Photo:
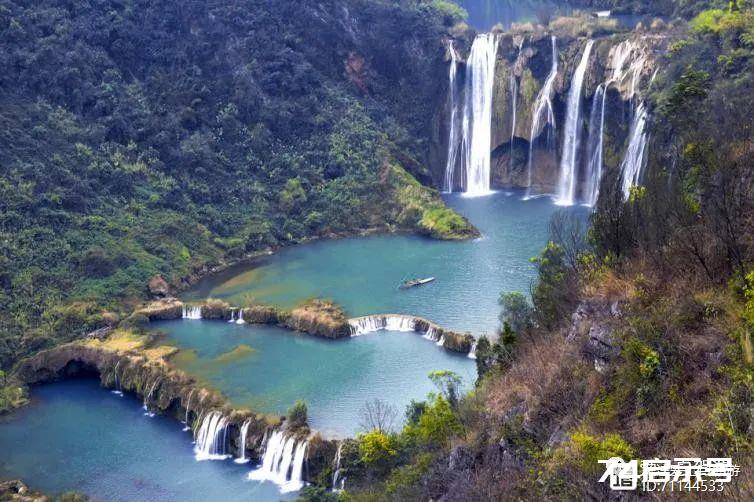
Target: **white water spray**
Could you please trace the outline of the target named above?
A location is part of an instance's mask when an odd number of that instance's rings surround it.
[[[182,311],[182,318],[192,320],[198,320],[202,319],[201,310],[201,306],[190,306],[184,305]]]
[[[648,136],[647,129],[648,115],[646,107],[644,103],[640,103],[637,107],[631,129],[629,144],[620,168],[621,174],[621,184],[624,200],[628,200],[632,186],[638,185],[641,179],[643,168],[645,164],[645,155]]]
[[[581,128],[582,89],[585,75],[594,41],[588,40],[579,64],[574,73],[568,97],[566,122],[564,132],[563,154],[561,159],[558,189],[558,195],[557,205],[569,206],[574,204],[578,171],[577,167]]]
[[[557,40],[555,36],[551,36],[552,52],[552,63],[550,72],[547,77],[544,85],[540,91],[534,103],[530,136],[527,177],[528,178],[527,187],[527,198],[531,196],[533,161],[533,148],[534,142],[546,126],[550,126],[550,132],[556,131],[556,121],[552,101],[552,97],[555,80],[557,76],[558,70]]]
[[[334,460],[333,472],[332,487],[332,491],[335,492],[342,491],[344,488],[345,478],[341,479],[341,466],[343,442],[339,442]],[[340,486],[338,486],[338,481],[341,481]]]
[[[156,415],[148,410],[148,404],[152,398],[152,396],[156,387],[160,383],[160,379],[161,378],[157,377],[151,386],[148,393],[144,395],[143,408],[145,411],[144,415],[152,417]]]
[[[449,96],[450,118],[449,127],[448,150],[443,190],[448,193],[453,192],[454,182],[454,173],[458,158],[458,153],[460,141],[459,134],[459,123],[458,110],[460,97],[457,82],[458,56],[453,40],[448,40],[448,50],[451,57],[451,61],[449,71]]]
[[[123,395],[119,378],[118,371],[119,365],[123,361],[119,359],[116,364],[115,368],[114,369],[115,389],[111,392],[114,394],[118,395],[122,397]]]
[[[589,136],[587,146],[587,169],[586,184],[584,188],[584,205],[591,207],[596,205],[598,200],[603,169],[603,152],[604,140],[603,140],[605,117],[607,89],[606,84],[601,84],[596,90],[593,99],[592,107],[590,115]]]
[[[183,430],[186,431],[191,430],[191,427],[189,423],[189,416],[192,396],[195,390],[196,389],[192,388],[188,396],[185,414],[184,422],[185,426]]]
[[[467,196],[478,196],[490,194],[490,176],[492,129],[492,103],[494,86],[495,66],[499,40],[498,35],[490,33],[477,35],[474,41],[467,61],[465,91],[465,102],[463,120],[463,148],[466,179],[465,192]]]
[[[240,427],[238,448],[240,452],[240,457],[236,458],[233,462],[240,464],[247,463],[250,459],[245,456],[246,450],[246,445],[248,430],[251,424],[251,419],[246,419]]]
[[[279,430],[273,432],[268,439],[266,445],[261,466],[248,474],[249,479],[261,481],[271,481],[280,486],[282,492],[297,491],[303,487],[303,466],[309,441],[301,441],[297,442],[295,437],[289,436]]]
[[[195,439],[195,457],[197,461],[208,460],[219,460],[227,458],[226,449],[228,419],[222,415],[220,411],[212,411],[203,417]]]

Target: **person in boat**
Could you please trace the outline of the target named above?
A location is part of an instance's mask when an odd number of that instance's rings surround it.
[[[400,287],[402,289],[406,289],[426,284],[435,280],[434,276],[429,278],[418,278],[410,280],[404,281]]]

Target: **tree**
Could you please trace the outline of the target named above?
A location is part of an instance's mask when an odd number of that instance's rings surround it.
[[[371,401],[366,402],[362,408],[361,414],[362,416],[361,428],[368,431],[374,430],[386,433],[392,432],[397,415],[397,411],[396,407],[378,398]]]
[[[429,374],[429,378],[445,397],[452,407],[456,407],[460,391],[460,387],[462,383],[462,378],[454,372],[447,370],[439,370],[437,371],[433,371]]]
[[[532,322],[531,318],[532,310],[525,296],[519,292],[502,292],[498,302],[502,309],[499,318],[502,324],[507,323],[515,332],[520,333],[530,327]]]

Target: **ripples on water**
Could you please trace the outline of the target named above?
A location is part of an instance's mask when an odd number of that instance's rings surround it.
[[[199,299],[211,296],[239,304],[255,301],[290,307],[310,297],[330,298],[342,305],[351,317],[379,313],[411,314],[426,317],[445,327],[478,335],[494,333],[498,327],[498,298],[501,291],[520,291],[528,294],[536,272],[529,259],[538,254],[547,241],[550,216],[559,209],[548,197],[523,201],[520,194],[496,193],[486,197],[466,198],[457,194],[446,196],[447,204],[469,218],[483,234],[483,238],[461,242],[447,242],[407,235],[385,235],[324,241],[288,248],[253,264],[240,267],[203,281],[186,296],[190,299]],[[436,282],[408,290],[398,290],[397,286],[407,278],[436,276]]]

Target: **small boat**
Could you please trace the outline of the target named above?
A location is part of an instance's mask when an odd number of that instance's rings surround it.
[[[407,289],[423,285],[434,281],[435,279],[433,276],[428,278],[420,278],[408,280],[403,282],[399,287],[401,289]]]

